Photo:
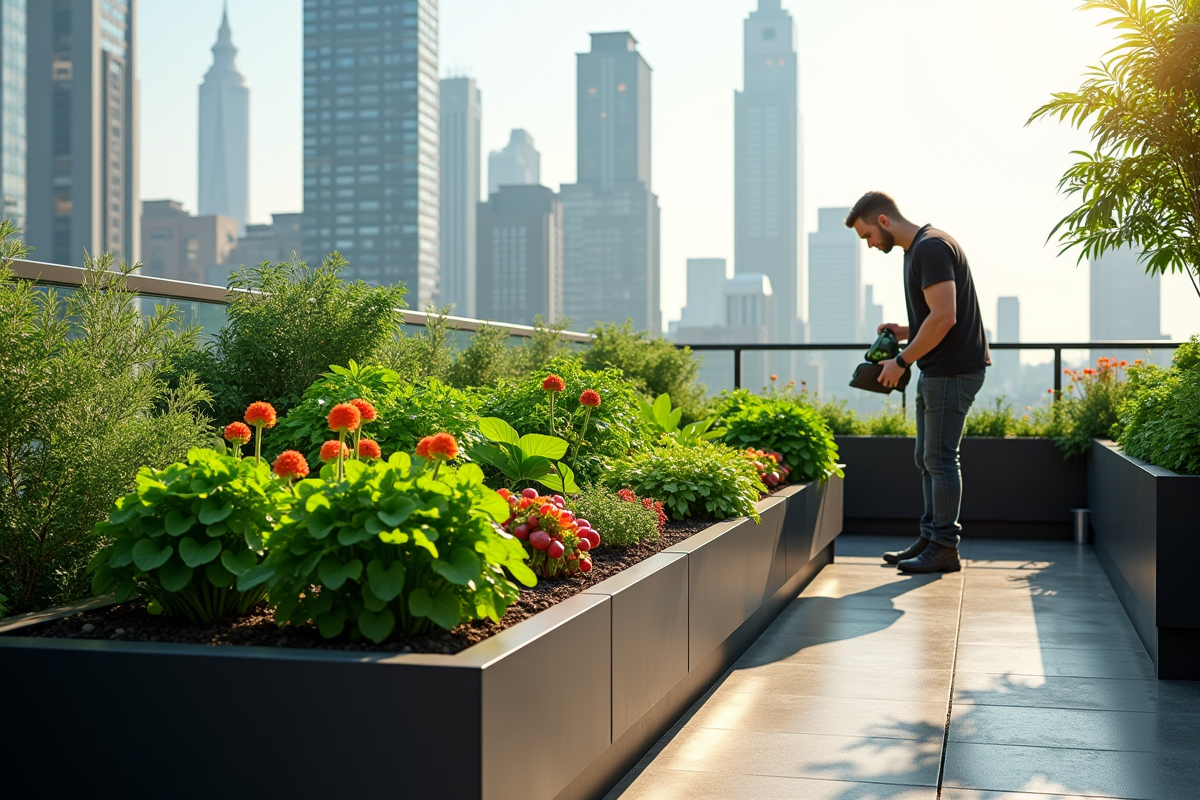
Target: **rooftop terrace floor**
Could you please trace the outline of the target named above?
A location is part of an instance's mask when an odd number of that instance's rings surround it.
[[[949,575],[907,576],[881,564],[879,552],[906,546],[910,541],[883,537],[840,536],[835,564],[825,568],[736,664],[608,795],[609,800],[812,798],[816,800],[1045,800],[1049,797],[1200,798],[1200,682],[1156,681],[1152,664],[1091,549],[1069,543],[963,540],[964,570]]]

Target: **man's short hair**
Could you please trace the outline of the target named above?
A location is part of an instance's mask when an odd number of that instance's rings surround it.
[[[875,224],[879,215],[883,214],[892,219],[904,219],[894,199],[882,191],[869,191],[861,197],[847,215],[845,222],[846,227],[852,228],[857,220],[861,219],[868,224]]]

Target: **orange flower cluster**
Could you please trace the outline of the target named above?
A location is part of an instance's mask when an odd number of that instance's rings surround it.
[[[270,403],[259,401],[250,404],[244,415],[245,422],[251,425],[269,428],[273,427],[276,423],[277,419],[277,415],[276,411]]]
[[[328,440],[322,446],[320,452],[320,457],[322,461],[328,463],[332,461],[336,461],[340,455],[344,458],[348,458],[351,454],[350,448],[343,442],[336,440]]]
[[[451,460],[457,457],[458,453],[457,442],[450,433],[440,433],[423,438],[418,444],[415,453],[420,457],[427,460]]]
[[[358,457],[361,459],[380,459],[382,456],[380,445],[375,441],[367,439],[362,439],[358,445]]]
[[[348,403],[339,403],[332,408],[327,418],[330,430],[341,433],[354,432],[362,422],[362,414],[355,405]]]
[[[542,384],[543,390],[551,392],[561,392],[565,390],[565,384],[561,377],[551,374],[546,377]]]
[[[584,406],[593,407],[599,407],[601,404],[601,399],[599,394],[595,390],[587,389],[582,392],[579,399],[579,403]]]
[[[309,474],[309,468],[305,457],[296,450],[286,450],[279,455],[272,464],[272,470],[279,477],[284,479],[303,478]]]
[[[359,398],[350,401],[350,404],[354,406],[360,413],[361,421],[364,423],[373,421],[377,419],[377,410],[369,401]]]
[[[226,426],[224,430],[224,438],[231,443],[239,447],[249,442],[252,436],[251,430],[245,423],[235,421]]]

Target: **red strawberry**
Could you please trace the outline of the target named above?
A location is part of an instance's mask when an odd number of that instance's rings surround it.
[[[529,533],[529,542],[532,547],[538,550],[546,550],[551,544],[551,540],[549,534],[544,531],[539,530]]]
[[[530,527],[526,524],[519,524],[512,531],[513,535],[522,540],[527,540],[530,534]]]
[[[523,490],[521,494],[523,498],[532,500],[538,497],[538,493],[536,489],[530,487]]]
[[[591,571],[592,567],[592,561],[588,558],[581,558],[579,564],[580,571],[585,573]]]
[[[547,556],[552,559],[560,559],[566,550],[561,541],[555,540],[549,543],[547,550]]]

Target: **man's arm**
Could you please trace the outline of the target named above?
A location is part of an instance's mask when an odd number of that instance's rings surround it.
[[[910,336],[910,327],[892,323],[885,323],[878,326],[877,331],[877,335],[882,333],[886,329],[891,330],[896,337],[898,341],[907,341]]]
[[[901,354],[907,364],[911,365],[935,348],[956,324],[956,283],[952,280],[931,284],[923,289],[923,293],[930,310],[930,314],[916,335]],[[878,381],[887,388],[896,386],[903,374],[903,369],[892,359],[881,362],[883,368]]]

